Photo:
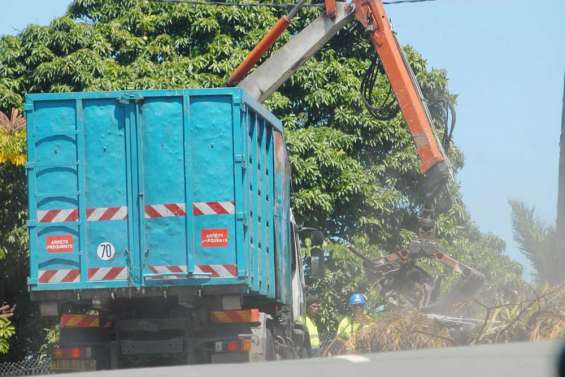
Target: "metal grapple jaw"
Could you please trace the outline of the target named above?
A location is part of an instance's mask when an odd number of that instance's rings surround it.
[[[483,274],[473,269],[463,271],[460,277],[450,290],[444,295],[439,297],[424,308],[425,311],[439,313],[444,312],[452,305],[459,302],[462,302],[471,298],[477,293],[484,283],[485,278]]]
[[[451,305],[471,298],[480,289],[484,282],[484,275],[478,271],[456,260],[444,252],[436,240],[425,238],[418,238],[411,242],[407,248],[399,250],[379,259],[372,260],[362,255],[355,248],[350,247],[351,252],[363,259],[365,271],[370,281],[374,282],[388,303],[394,306],[404,307],[408,306],[431,312],[443,312]],[[433,278],[430,274],[416,264],[419,260],[432,259],[445,265],[460,276],[452,288],[445,295],[440,295],[440,279]]]

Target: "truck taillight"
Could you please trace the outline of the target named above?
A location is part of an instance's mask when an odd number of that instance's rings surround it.
[[[214,351],[219,353],[226,352],[250,352],[252,344],[252,339],[239,339],[241,340],[222,341],[218,341],[214,343]]]
[[[241,342],[241,351],[248,352],[251,350],[252,344],[252,340],[250,339],[242,339]]]
[[[78,347],[74,347],[72,348],[54,348],[52,352],[52,356],[54,360],[73,359],[87,359],[91,357],[92,353],[90,347],[86,347],[82,348]]]
[[[239,351],[240,347],[239,341],[228,341],[226,347],[227,352],[235,352]]]
[[[76,347],[68,350],[69,358],[72,359],[80,359],[82,353],[80,348]]]

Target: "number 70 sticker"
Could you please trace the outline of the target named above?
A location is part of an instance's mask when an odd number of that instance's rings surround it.
[[[102,260],[109,261],[107,260],[112,260],[115,256],[115,248],[113,244],[109,242],[101,242],[97,247],[97,256]]]

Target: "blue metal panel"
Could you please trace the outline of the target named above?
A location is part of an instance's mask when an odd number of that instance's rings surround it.
[[[79,245],[80,265],[80,281],[86,281],[88,278],[88,259],[85,255],[88,248],[87,243],[87,230],[85,225],[87,216],[86,183],[85,164],[81,164],[80,161],[86,161],[85,144],[86,139],[85,134],[83,104],[82,100],[76,100],[75,104],[77,115],[76,119],[77,123],[77,132],[78,166],[78,186],[79,190],[78,197],[78,207],[79,211],[78,215],[79,219]]]
[[[249,222],[245,232],[245,244],[249,251],[250,283],[254,292],[271,297],[275,297],[275,278],[276,278],[274,257],[275,253],[274,240],[274,221],[273,200],[274,196],[273,175],[273,148],[272,127],[258,111],[249,110],[247,116],[246,148],[245,153],[247,154],[244,186],[246,194],[245,202],[248,209]]]
[[[191,174],[192,170],[192,150],[191,146],[192,134],[190,124],[189,110],[190,106],[190,97],[186,94],[183,98],[183,121],[184,165],[184,179],[185,185],[184,189],[186,201],[186,208],[187,216],[185,226],[187,249],[187,254],[190,254],[190,250],[193,250],[193,246],[195,242],[195,237],[192,231],[194,224],[194,218],[192,209],[190,203],[194,203],[192,191],[193,183],[194,179]],[[188,271],[193,272],[195,269],[194,257],[193,259],[190,255],[187,259],[187,267]]]
[[[256,178],[256,183],[254,201],[255,199],[255,225],[257,238],[256,239],[256,249],[259,259],[257,275],[259,279],[260,293],[266,293],[267,277],[269,265],[269,261],[265,252],[265,230],[263,226],[264,212],[263,204],[264,182],[262,171],[264,164],[264,153],[265,128],[264,119],[258,115],[256,125],[255,156],[255,170],[253,173]]]
[[[32,284],[40,282],[47,286],[71,285],[73,281],[80,280],[81,259],[79,241],[79,232],[77,222],[69,221],[78,214],[78,158],[75,102],[70,100],[62,102],[46,101],[33,107],[33,121],[29,123],[36,126],[41,118],[41,127],[36,127],[37,132],[29,139],[31,151],[28,161],[28,171],[32,185],[29,189],[30,199],[30,247],[38,251],[34,253],[31,281]]]
[[[236,87],[219,89],[162,90],[99,93],[38,94],[28,96],[26,106],[28,121],[28,152],[31,266],[30,286],[35,290],[185,285],[196,286],[231,284],[247,285],[250,292],[285,302],[286,298],[274,289],[277,284],[290,284],[288,271],[290,254],[288,240],[288,196],[289,176],[275,168],[275,140],[273,130],[282,135],[282,126],[274,116]],[[115,252],[110,259],[99,254],[110,243]],[[58,247],[64,248],[63,252],[51,252]],[[278,289],[287,293],[289,286]]]
[[[131,283],[138,282],[135,272],[138,271],[138,266],[134,264],[135,258],[131,258],[129,254],[133,247],[134,238],[131,232],[135,222],[132,195],[131,160],[132,152],[129,144],[130,119],[131,105],[118,103],[117,98],[83,99],[83,114],[85,129],[85,155],[87,215],[91,215],[84,222],[87,229],[86,253],[88,261],[88,286],[101,286],[116,287],[128,285],[128,278]],[[97,253],[97,249],[108,242],[115,249],[115,256],[110,260],[102,260]]]
[[[276,295],[277,299],[283,302],[289,302],[292,300],[291,293],[291,283],[292,273],[291,269],[292,263],[290,231],[289,223],[290,209],[289,197],[290,183],[290,172],[286,149],[284,145],[282,134],[277,131],[274,134],[274,195],[274,209],[275,213],[274,218],[276,269],[277,276],[276,283],[277,290]]]
[[[246,199],[244,194],[245,190],[246,150],[245,136],[247,123],[248,107],[243,103],[240,95],[234,95],[232,108],[233,128],[234,170],[234,191],[236,207],[235,206],[236,250],[237,270],[238,277],[247,279],[249,270],[247,250],[245,246],[245,242],[244,233],[247,226],[248,216],[246,209]]]
[[[246,236],[247,241],[246,243],[249,255],[250,281],[251,289],[256,292],[260,290],[259,283],[259,278],[257,275],[259,259],[260,257],[256,245],[257,236],[256,221],[255,215],[257,211],[255,198],[256,178],[255,172],[256,156],[255,146],[257,115],[256,111],[250,111],[248,122],[248,127],[246,140],[248,157],[247,155],[246,184],[245,189],[247,193],[247,208],[249,219]]]
[[[199,206],[199,214],[194,217],[193,233],[196,239],[193,245],[193,253],[195,268],[192,272],[196,274],[212,273],[210,269],[228,265],[235,268],[237,251],[235,229],[235,211],[223,210],[220,204],[238,206],[235,202],[234,181],[234,165],[232,96],[207,96],[193,95],[190,99],[190,105],[191,149],[193,186],[193,205]]]
[[[141,256],[143,264],[144,274],[155,278],[169,276],[174,273],[187,275],[188,251],[186,228],[187,218],[193,214],[186,210],[185,159],[183,119],[183,96],[177,97],[162,97],[146,98],[140,105],[142,122],[138,122],[138,130],[140,134],[143,173],[139,175],[143,204],[140,208],[145,208],[144,216],[139,217],[143,224],[142,240],[144,245]]]
[[[274,169],[273,146],[273,128],[267,125],[266,131],[265,152],[265,161],[263,170],[265,177],[265,195],[263,196],[265,212],[265,223],[264,225],[266,241],[266,253],[269,258],[269,265],[268,269],[270,272],[268,286],[268,294],[271,298],[276,296],[276,280],[277,274],[275,256],[274,233],[274,229],[273,225],[274,221],[274,210],[273,206],[274,190],[274,184],[273,173]]]
[[[37,213],[37,201],[35,195],[36,180],[34,170],[29,166],[29,162],[35,161],[35,137],[29,130],[34,129],[34,119],[33,110],[34,106],[32,102],[26,99],[24,109],[27,122],[27,136],[28,166],[26,166],[26,173],[28,180],[27,192],[28,198],[28,222],[27,220],[29,244],[32,251],[29,252],[29,268],[30,266],[29,276],[27,280],[29,286],[37,286],[38,266],[38,252],[33,252],[34,249],[37,242],[37,222],[33,214]]]

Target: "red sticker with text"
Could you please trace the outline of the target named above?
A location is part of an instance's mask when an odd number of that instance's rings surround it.
[[[74,250],[74,246],[73,239],[72,235],[56,235],[52,236],[46,236],[46,248],[48,253],[52,253],[73,252]]]
[[[201,247],[228,247],[228,229],[203,229],[201,232]]]

